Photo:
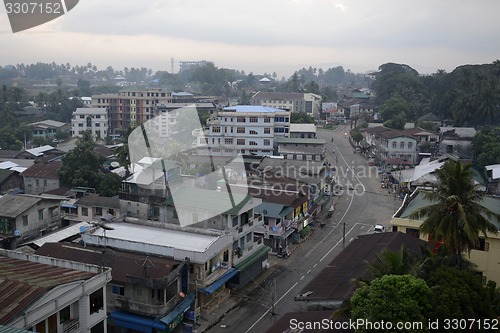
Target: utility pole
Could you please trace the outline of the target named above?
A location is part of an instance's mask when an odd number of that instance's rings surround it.
[[[343,224],[343,248],[345,248],[345,236],[346,232],[345,231],[346,227],[346,223],[344,221]]]

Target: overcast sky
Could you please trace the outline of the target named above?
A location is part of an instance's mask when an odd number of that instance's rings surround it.
[[[42,62],[69,63],[73,65],[82,65],[91,62],[101,69],[111,64],[116,70],[125,67],[144,67],[170,71],[171,61],[174,57],[174,72],[178,72],[178,61],[205,60],[214,62],[217,67],[232,68],[258,74],[277,72],[279,77],[289,77],[295,70],[309,66],[326,69],[340,65],[356,73],[365,73],[387,62],[405,63],[421,73],[435,73],[439,68],[449,72],[459,65],[489,63],[500,59],[500,0],[248,0],[80,0],[77,6],[65,15],[38,27],[13,34],[4,7],[0,12],[0,65]]]

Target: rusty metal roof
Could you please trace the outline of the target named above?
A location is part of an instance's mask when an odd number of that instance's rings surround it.
[[[128,276],[156,279],[165,278],[182,262],[173,259],[156,256],[150,256],[140,253],[135,253],[94,246],[89,246],[83,247],[82,245],[71,243],[46,243],[35,252],[35,254],[62,259],[72,260],[84,263],[102,266],[103,265],[112,269],[112,280],[118,282],[125,283]]]
[[[22,312],[45,293],[49,290],[55,287],[66,283],[89,279],[97,274],[65,268],[5,257],[0,257],[0,324],[5,324]]]

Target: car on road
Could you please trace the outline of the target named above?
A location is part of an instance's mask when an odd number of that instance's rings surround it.
[[[376,224],[374,227],[373,232],[376,233],[382,233],[386,231],[385,227],[384,226],[380,224]]]

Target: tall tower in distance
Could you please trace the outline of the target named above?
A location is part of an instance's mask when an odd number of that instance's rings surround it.
[[[174,59],[172,56],[171,61],[171,74],[175,73],[174,72]]]

